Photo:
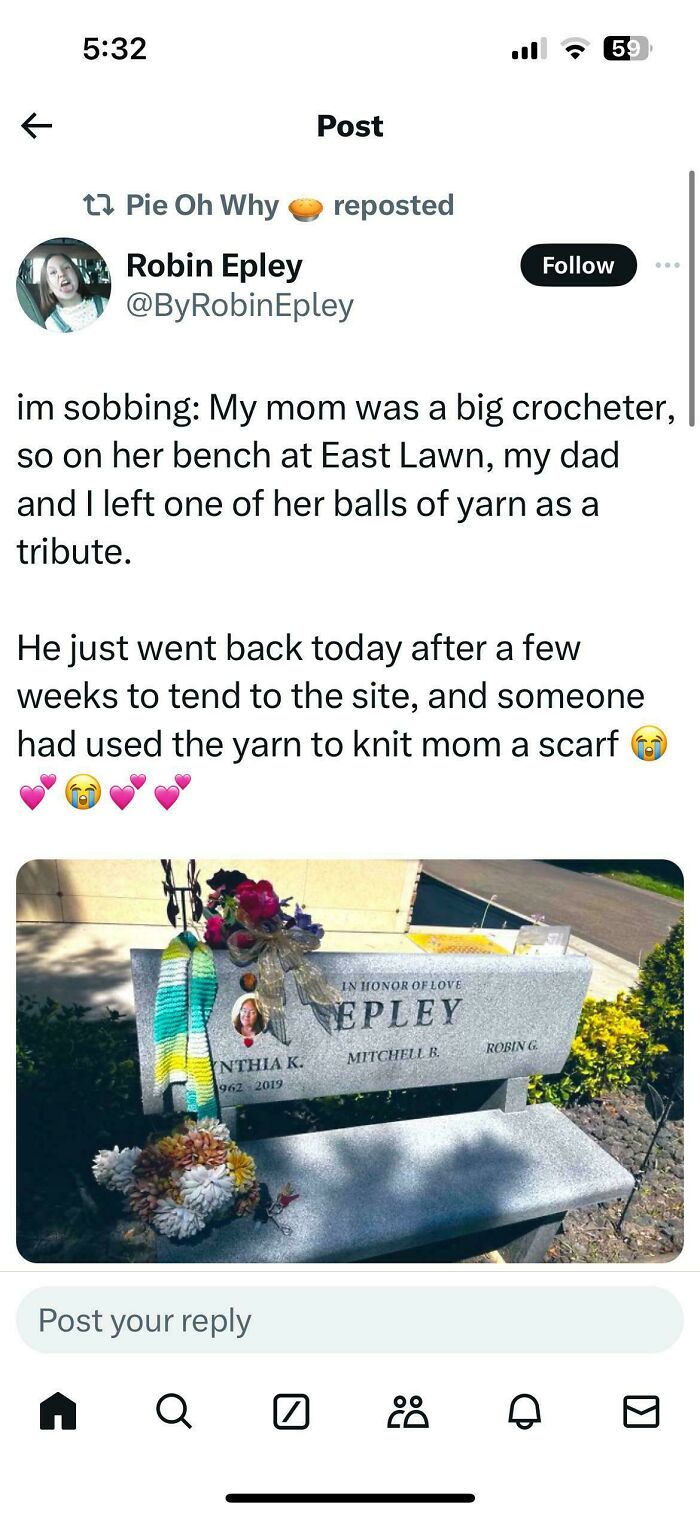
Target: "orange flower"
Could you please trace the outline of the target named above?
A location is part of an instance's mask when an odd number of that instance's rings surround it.
[[[228,1157],[226,1161],[229,1174],[233,1183],[235,1191],[240,1194],[250,1191],[255,1182],[256,1176],[256,1171],[253,1159],[232,1143],[229,1147]]]

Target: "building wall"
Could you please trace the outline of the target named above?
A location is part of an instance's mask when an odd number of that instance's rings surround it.
[[[323,923],[327,930],[406,933],[419,869],[418,860],[224,860],[220,859],[197,860],[204,898],[207,892],[206,879],[222,866],[239,868],[252,877],[271,879],[281,897],[290,896]],[[17,879],[17,921],[23,923],[141,924],[167,926],[160,860],[34,860],[22,866]],[[186,860],[172,860],[176,883],[186,880]]]

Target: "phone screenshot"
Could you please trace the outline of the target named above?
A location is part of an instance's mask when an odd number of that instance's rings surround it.
[[[696,207],[698,18],[680,4],[390,3],[136,4],[63,11],[39,0],[8,18],[4,56],[3,475],[4,1046],[2,1104],[8,1182],[0,1229],[0,1333],[9,1507],[30,1517],[110,1517],[187,1512],[268,1517],[430,1517],[471,1506],[486,1517],[690,1512],[700,1329],[696,1026],[684,1032],[685,919],[697,944],[695,653],[697,649]]]

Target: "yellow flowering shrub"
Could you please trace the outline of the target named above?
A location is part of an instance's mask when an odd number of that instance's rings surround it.
[[[614,1002],[588,998],[584,1004],[576,1035],[573,1041],[568,1059],[560,1075],[548,1078],[544,1075],[534,1076],[530,1084],[530,1102],[548,1100],[558,1105],[594,1099],[607,1089],[619,1089],[643,1078],[654,1061],[667,1052],[666,1045],[654,1041],[635,1012],[634,997],[621,991]]]

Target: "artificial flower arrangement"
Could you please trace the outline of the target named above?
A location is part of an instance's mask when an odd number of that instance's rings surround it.
[[[311,955],[320,945],[325,930],[297,904],[290,912],[290,898],[281,899],[269,880],[252,881],[240,871],[221,868],[207,882],[211,892],[204,909],[206,919],[205,942],[211,949],[227,949],[234,962],[241,967],[255,965],[256,974],[242,977],[242,988],[247,991],[249,978],[266,1027],[284,1045],[290,1041],[285,1015],[286,994],[285,975],[293,975],[300,1003],[309,1007],[326,1032],[331,1032],[333,1008],[342,1002],[342,992],[330,984],[320,970],[310,962]]]
[[[266,938],[279,931],[309,933],[318,946],[324,934],[324,929],[296,904],[293,915],[284,909],[290,904],[289,898],[281,901],[271,882],[266,880],[253,881],[239,871],[220,868],[207,882],[211,891],[204,909],[206,919],[205,940],[212,949],[231,948],[248,957],[255,957],[260,951]]]
[[[97,1183],[124,1196],[133,1215],[167,1237],[187,1241],[204,1231],[208,1226],[247,1216],[258,1225],[271,1221],[287,1235],[292,1230],[280,1220],[289,1205],[299,1197],[288,1183],[275,1197],[257,1177],[254,1160],[233,1141],[226,1123],[208,1116],[199,1120],[187,1120],[171,1134],[148,1142],[144,1148],[102,1149],[94,1156],[93,1173]]]

